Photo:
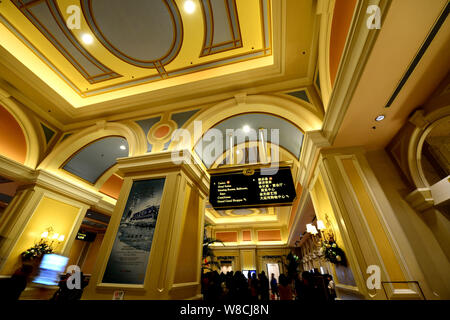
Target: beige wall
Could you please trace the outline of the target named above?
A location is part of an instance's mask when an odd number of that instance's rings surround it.
[[[90,274],[94,271],[93,270],[104,236],[104,234],[97,234],[97,235],[94,241],[90,243],[88,243],[89,246],[87,254],[85,259],[81,267],[81,271],[86,274]]]
[[[407,183],[403,180],[399,170],[394,164],[388,154],[383,150],[368,152],[367,157],[369,163],[386,195],[398,221],[405,236],[401,243],[406,262],[409,265],[412,272],[417,275],[417,280],[421,280],[422,274],[424,283],[429,284],[429,299],[435,298],[450,299],[450,276],[448,272],[450,269],[449,257],[450,249],[450,223],[449,219],[433,208],[421,213],[414,210],[404,198],[410,192],[410,188]],[[394,236],[400,233],[393,230]]]

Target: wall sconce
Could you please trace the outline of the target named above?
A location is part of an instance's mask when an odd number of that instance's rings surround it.
[[[306,231],[309,233],[314,235],[318,233],[317,229],[314,225],[310,224],[307,224],[306,227],[307,227]]]
[[[64,241],[65,237],[64,235],[54,232],[53,228],[51,227],[49,227],[48,229],[41,234],[41,242],[51,241],[50,247],[51,246],[52,246],[54,242],[58,242],[56,243],[58,244]]]
[[[323,221],[322,220],[318,220],[317,223],[317,229],[321,231],[325,230],[326,228]]]

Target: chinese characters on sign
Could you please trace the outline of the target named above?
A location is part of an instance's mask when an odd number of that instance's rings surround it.
[[[258,179],[259,191],[259,199],[262,200],[280,200],[289,199],[290,195],[288,194],[284,194],[283,191],[283,187],[286,185],[283,182],[275,183],[272,182],[272,177],[259,177]]]

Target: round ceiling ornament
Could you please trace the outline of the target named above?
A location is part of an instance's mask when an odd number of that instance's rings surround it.
[[[125,6],[123,0],[81,0],[82,11],[89,26],[99,41],[114,55],[127,63],[144,68],[155,68],[161,73],[165,72],[163,66],[171,62],[179,53],[183,39],[183,27],[180,12],[174,0],[129,0]]]

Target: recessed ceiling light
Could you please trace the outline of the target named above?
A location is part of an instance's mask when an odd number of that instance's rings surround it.
[[[250,131],[250,127],[248,125],[244,125],[243,127],[243,131],[247,133]]]
[[[184,8],[187,13],[190,14],[194,12],[195,10],[195,3],[191,0],[186,0],[184,4]]]
[[[94,40],[92,36],[93,35],[87,34],[83,34],[82,37],[82,41],[86,44],[92,44]]]
[[[126,150],[126,146],[125,145],[121,145],[119,148],[122,150]]]
[[[375,119],[375,121],[379,121],[377,122],[384,120],[385,119],[385,115],[378,115]]]

